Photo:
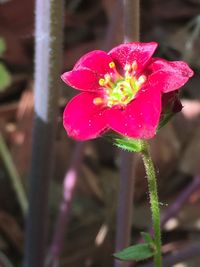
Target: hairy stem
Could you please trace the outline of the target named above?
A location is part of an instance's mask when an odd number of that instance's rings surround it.
[[[151,209],[154,234],[155,249],[154,260],[155,267],[160,267],[162,266],[161,247],[161,239],[160,218],[160,213],[158,196],[157,189],[157,184],[154,166],[150,155],[148,143],[145,141],[143,141],[143,147],[142,156],[147,176],[149,192]]]
[[[11,180],[14,191],[15,190],[18,201],[22,212],[25,218],[28,206],[27,199],[23,186],[21,182],[21,179],[14,163],[10,153],[6,144],[1,133],[0,134],[0,155]]]
[[[192,259],[193,261],[195,258],[199,258],[200,250],[200,245],[198,241],[197,243],[188,245],[188,243],[185,247],[178,251],[174,251],[163,257],[163,266],[165,267],[169,267],[174,266],[179,263],[182,262],[188,261]],[[156,267],[152,264],[154,263],[145,263],[147,264],[142,264],[138,266],[140,267]]]

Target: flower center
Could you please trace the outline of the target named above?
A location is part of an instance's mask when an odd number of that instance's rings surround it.
[[[108,73],[104,75],[104,78],[101,78],[99,81],[100,86],[104,89],[104,92],[103,97],[98,97],[94,99],[94,104],[98,105],[99,104],[103,104],[109,107],[117,106],[124,107],[134,99],[136,94],[140,89],[143,84],[144,84],[146,80],[146,76],[144,75],[139,76],[138,78],[136,77],[137,63],[135,60],[132,64],[133,65],[127,64],[125,65],[124,70],[124,77],[120,75],[116,69],[114,61],[109,63],[109,67],[113,70],[112,74],[108,74]]]

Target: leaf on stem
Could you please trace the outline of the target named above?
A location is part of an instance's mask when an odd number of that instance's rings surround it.
[[[144,238],[145,243],[152,245],[154,244],[154,242],[150,234],[146,232],[141,232],[140,235],[141,233],[143,240]]]
[[[154,254],[154,250],[153,252],[152,246],[146,243],[142,243],[144,244],[139,244],[126,248],[121,251],[114,254],[112,255],[116,258],[122,261],[139,261],[144,260],[153,256]]]

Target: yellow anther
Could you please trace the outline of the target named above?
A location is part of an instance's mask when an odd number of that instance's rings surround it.
[[[101,78],[100,80],[99,78],[99,84],[100,86],[104,86],[105,84],[105,79]]]
[[[132,71],[136,71],[138,67],[138,65],[136,61],[134,60],[131,66],[132,70]]]
[[[93,103],[96,105],[102,104],[104,102],[102,98],[100,97],[96,97],[95,99],[94,97]]]
[[[147,78],[145,75],[141,75],[137,80],[137,82],[140,86],[141,85],[146,82]]]
[[[109,65],[110,68],[115,68],[115,63],[114,62],[110,62]]]

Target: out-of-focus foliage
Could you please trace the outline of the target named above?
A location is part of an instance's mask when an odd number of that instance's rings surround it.
[[[3,64],[0,64],[0,91],[2,91],[6,89],[11,83],[11,77],[9,73]]]
[[[1,64],[0,62],[0,91],[4,91],[11,83],[11,76],[7,70],[7,69],[2,62]],[[3,54],[6,50],[6,46],[5,42],[3,38],[0,38],[0,58],[1,58]]]
[[[0,38],[0,56],[4,53],[6,49],[6,45],[4,39],[2,38]]]

